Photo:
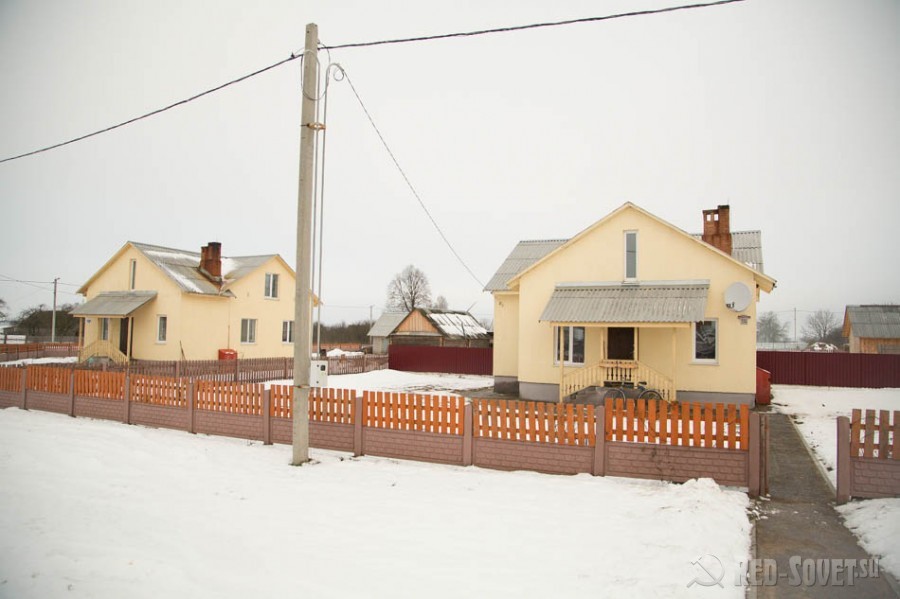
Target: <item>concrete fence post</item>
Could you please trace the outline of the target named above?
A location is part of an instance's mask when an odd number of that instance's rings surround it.
[[[124,384],[123,403],[123,422],[126,424],[130,424],[130,414],[131,392],[131,375],[127,372],[126,372]]]
[[[75,373],[74,369],[70,371],[69,384],[69,416],[75,418]]]
[[[235,365],[234,370],[234,382],[239,382],[240,365],[239,367],[240,360],[239,359],[235,359],[234,361]]]
[[[849,418],[842,416],[837,418],[837,466],[836,503],[841,504],[845,503],[850,500],[851,490],[851,457],[850,452],[851,436],[850,423]]]
[[[465,403],[464,408],[463,435],[463,445],[462,466],[472,466],[474,461],[473,456],[473,412],[474,408],[473,403],[476,400],[471,400]]]
[[[269,388],[263,390],[262,412],[263,422],[263,441],[265,445],[272,445],[271,430],[271,393]]]
[[[359,456],[364,455],[363,438],[363,424],[365,419],[365,415],[363,411],[365,405],[364,396],[357,396],[354,397],[354,455]]]
[[[748,493],[750,497],[759,497],[761,489],[762,451],[761,438],[760,415],[754,412],[750,414],[749,425],[748,472]]]
[[[595,437],[596,441],[592,467],[592,475],[597,476],[605,476],[606,464],[605,412],[605,410],[602,405],[599,409],[595,411]]]
[[[195,379],[189,379],[187,386],[186,397],[188,432],[193,434],[195,431],[195,420],[194,416],[195,408]]]
[[[27,410],[27,367],[22,368],[21,384],[21,405],[23,410]]]

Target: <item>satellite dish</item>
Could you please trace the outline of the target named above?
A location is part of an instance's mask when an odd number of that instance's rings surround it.
[[[726,290],[724,296],[726,308],[736,312],[742,312],[749,306],[752,299],[752,292],[744,283],[738,282],[733,282]]]

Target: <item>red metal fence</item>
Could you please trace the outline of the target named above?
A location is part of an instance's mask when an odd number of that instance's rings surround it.
[[[757,351],[757,367],[767,370],[771,373],[771,383],[778,384],[866,388],[900,387],[900,355],[887,355],[836,353]]]
[[[493,363],[493,348],[472,348],[405,345],[389,345],[389,369],[416,372],[429,372],[478,375],[491,375]]]

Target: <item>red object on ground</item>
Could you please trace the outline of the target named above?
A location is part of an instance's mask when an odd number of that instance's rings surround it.
[[[237,351],[232,349],[218,349],[218,360],[237,360]]]
[[[761,368],[756,368],[756,403],[762,405],[769,405],[771,400],[771,373],[768,371]]]

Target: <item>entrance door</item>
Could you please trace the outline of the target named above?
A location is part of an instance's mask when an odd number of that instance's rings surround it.
[[[129,318],[121,318],[120,321],[119,350],[128,357],[128,353],[127,349],[128,347],[129,327]]]
[[[609,360],[634,360],[634,327],[609,327],[608,332],[607,355]]]

